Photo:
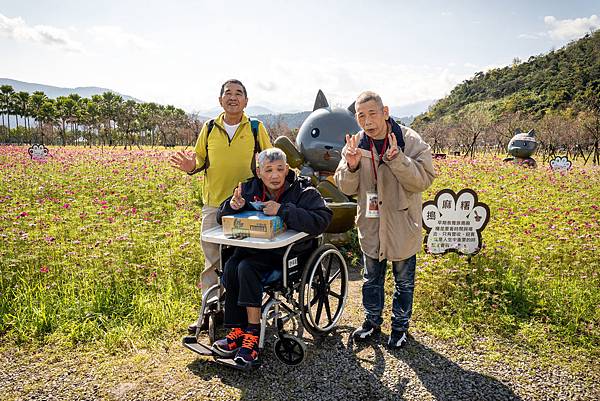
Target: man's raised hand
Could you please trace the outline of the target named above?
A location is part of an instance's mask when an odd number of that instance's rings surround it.
[[[187,173],[191,173],[195,169],[196,165],[195,157],[188,158],[188,156],[184,152],[180,151],[173,155],[169,159],[172,167],[179,169]]]
[[[399,152],[397,144],[396,136],[392,131],[389,135],[388,133],[388,138],[390,145],[384,156],[384,159],[391,161],[392,160],[398,156]]]
[[[351,136],[347,134],[346,137],[346,145],[342,153],[342,157],[343,156],[349,168],[353,170],[357,168],[360,161],[361,155],[359,148],[358,150],[359,137],[359,133]]]

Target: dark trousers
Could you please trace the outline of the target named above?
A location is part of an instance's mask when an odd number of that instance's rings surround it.
[[[416,256],[412,256],[402,261],[396,261],[392,262],[393,272],[395,283],[392,305],[392,329],[406,331],[409,327],[409,322],[412,312],[416,263]],[[364,280],[362,289],[363,303],[366,313],[366,318],[379,327],[383,323],[382,312],[384,305],[384,282],[386,274],[387,260],[379,261],[370,257],[363,253],[364,261]]]
[[[223,283],[226,289],[225,296],[224,326],[229,328],[238,327],[245,328],[248,324],[246,307],[261,307],[263,294],[263,278],[274,270],[281,270],[282,266],[282,259],[280,255],[272,253],[268,251],[260,251],[242,248],[236,248],[233,254],[225,263],[223,277]]]

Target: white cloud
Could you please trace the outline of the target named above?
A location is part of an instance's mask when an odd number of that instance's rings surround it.
[[[535,40],[540,39],[541,36],[545,36],[542,34],[529,34],[525,33],[523,34],[519,34],[518,37],[520,39],[528,39]]]
[[[548,34],[553,40],[570,40],[578,38],[600,27],[600,19],[597,15],[593,15],[588,18],[586,17],[582,18],[559,20],[552,16],[545,16],[544,19],[545,24],[550,27]]]
[[[89,28],[87,32],[94,37],[95,40],[101,43],[117,47],[122,49],[131,48],[139,50],[150,50],[156,48],[155,44],[137,35],[126,32],[119,26],[103,25],[105,26],[96,26]]]
[[[9,18],[0,13],[0,37],[3,37],[19,41],[32,42],[55,47],[61,48],[68,51],[77,52],[82,52],[82,44],[72,39],[67,31],[62,29],[50,26],[44,25],[29,26],[21,17]]]
[[[325,59],[316,62],[312,60],[303,60],[273,59],[269,67],[254,71],[247,71],[247,80],[252,104],[257,105],[268,101],[279,104],[282,110],[307,110],[314,102],[318,89],[322,89],[331,105],[349,105],[359,93],[365,90],[373,90],[379,92],[387,105],[398,106],[425,100],[441,98],[448,93],[455,85],[472,76],[472,72],[457,66],[453,68],[417,65],[378,63],[348,62],[343,60]],[[273,82],[275,87],[264,88],[261,81]]]

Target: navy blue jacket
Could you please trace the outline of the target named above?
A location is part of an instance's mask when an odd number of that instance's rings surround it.
[[[286,177],[283,191],[278,202],[281,205],[277,213],[289,229],[306,232],[311,235],[317,235],[322,233],[326,230],[332,219],[333,213],[326,205],[325,201],[317,189],[312,186],[309,179],[305,177],[298,177],[291,169]],[[222,217],[239,213],[243,211],[255,210],[250,203],[255,197],[262,198],[263,194],[263,183],[259,178],[253,177],[242,184],[242,196],[245,200],[245,206],[237,211],[231,208],[230,204],[231,196],[222,203],[217,213],[217,222],[222,225]]]

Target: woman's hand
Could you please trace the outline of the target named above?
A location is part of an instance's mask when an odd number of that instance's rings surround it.
[[[273,216],[277,215],[279,209],[281,205],[274,201],[270,200],[266,202],[265,201],[264,206],[263,213],[266,215]]]
[[[236,210],[236,211],[244,207],[245,203],[245,199],[242,196],[242,187],[240,182],[236,188],[235,188],[233,196],[230,201],[230,205],[232,209]]]

